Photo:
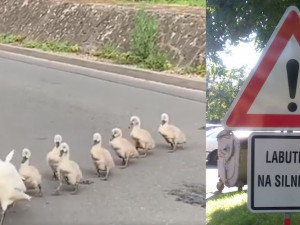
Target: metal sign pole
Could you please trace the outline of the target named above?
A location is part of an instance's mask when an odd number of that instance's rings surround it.
[[[284,213],[284,225],[291,225],[291,222],[290,213]],[[293,130],[287,130],[287,133],[293,133]]]
[[[290,213],[284,213],[284,225],[291,225]]]

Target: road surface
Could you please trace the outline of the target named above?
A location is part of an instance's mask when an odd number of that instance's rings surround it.
[[[153,91],[107,81],[74,73],[67,72],[3,58],[0,58],[0,103],[1,107],[0,126],[0,156],[2,160],[11,149],[16,149],[13,163],[18,169],[21,159],[21,152],[24,147],[29,148],[32,152],[31,164],[38,167],[43,177],[43,197],[34,197],[30,202],[21,201],[8,210],[4,225],[26,224],[31,225],[49,224],[72,225],[82,224],[129,225],[160,225],[164,224],[175,225],[196,225],[205,224],[205,208],[198,204],[201,198],[201,192],[205,200],[205,131],[197,129],[205,124],[205,104],[200,102]],[[59,182],[51,180],[51,173],[46,161],[46,155],[53,146],[53,138],[58,132],[70,146],[72,159],[78,162],[85,178],[95,182],[90,185],[80,185],[78,195],[71,195],[67,189],[63,188],[60,196],[51,196]],[[118,127],[122,129],[125,137],[129,137],[129,117],[136,114],[141,118],[142,126],[148,129],[153,135],[157,146],[151,156],[130,161],[129,167],[123,170],[118,168],[122,164],[108,144],[112,128]],[[89,153],[92,142],[92,136],[94,132],[101,132],[103,140],[103,146],[110,150],[117,166],[112,172],[108,181],[102,181],[97,178]],[[184,148],[179,148],[175,153],[167,153],[168,147],[157,131],[160,121],[160,115],[164,112],[169,114],[171,122],[179,126],[186,134],[188,142]],[[150,82],[146,85],[156,85]]]

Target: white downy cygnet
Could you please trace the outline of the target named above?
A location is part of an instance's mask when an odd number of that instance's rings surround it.
[[[150,133],[146,130],[141,128],[141,122],[139,117],[137,116],[132,116],[130,119],[130,124],[129,129],[132,128],[132,130],[130,134],[131,138],[134,140],[136,149],[139,151],[139,149],[142,149],[144,152],[144,156],[146,156],[148,152],[148,151],[152,150],[155,146],[155,143]]]
[[[75,161],[71,160],[70,159],[70,149],[68,144],[64,142],[59,146],[61,160],[60,160],[57,171],[58,171],[59,186],[58,186],[54,195],[59,195],[61,187],[64,184],[70,185],[74,186],[74,190],[71,194],[76,194],[77,193],[79,184],[82,180],[82,172],[79,166]]]
[[[0,224],[1,225],[3,224],[7,208],[16,201],[25,199],[30,201],[31,197],[25,193],[26,192],[26,188],[24,184],[20,175],[13,164],[10,163],[11,160],[14,154],[14,150],[12,150],[6,157],[5,161],[0,160],[0,200],[2,209],[2,213],[1,217]]]
[[[61,159],[60,155],[59,157],[60,152],[59,147],[62,141],[62,136],[58,134],[54,136],[54,141],[55,145],[52,150],[48,153],[46,158],[47,162],[51,169],[53,173],[53,175],[52,179],[58,180],[57,168]]]
[[[31,152],[29,149],[25,148],[24,148],[22,152],[22,162],[19,169],[19,173],[21,176],[25,185],[27,190],[34,189],[39,189],[39,194],[41,197],[42,193],[42,189],[41,185],[42,177],[38,169],[30,164]]]
[[[171,150],[168,151],[171,152],[172,152],[176,150],[177,144],[181,144],[186,143],[186,138],[183,132],[177,127],[173,125],[169,124],[169,118],[168,114],[164,113],[161,116],[161,123],[159,127],[158,131],[163,137],[166,141],[168,143],[171,145]]]
[[[114,128],[112,131],[112,137],[110,141],[110,144],[111,146],[115,151],[119,158],[121,158],[123,162],[123,166],[120,168],[126,168],[128,165],[129,158],[137,158],[139,155],[138,151],[136,149],[131,142],[126,139],[122,137],[122,133],[121,129],[117,128]]]
[[[112,168],[115,167],[114,161],[112,157],[110,152],[106,149],[102,147],[102,138],[100,134],[101,133],[94,133],[93,138],[93,145],[90,151],[91,157],[93,161],[97,172],[99,177],[100,177],[102,172],[105,172],[106,174],[104,178],[100,178],[103,180],[107,180],[108,178],[109,173]]]

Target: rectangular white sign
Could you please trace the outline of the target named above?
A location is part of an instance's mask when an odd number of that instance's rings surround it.
[[[258,132],[251,135],[248,140],[248,174],[247,178],[248,186],[248,207],[250,211],[255,212],[300,212],[300,134],[284,133],[268,133]]]

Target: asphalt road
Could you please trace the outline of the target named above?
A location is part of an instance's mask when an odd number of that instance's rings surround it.
[[[38,167],[43,177],[43,197],[34,197],[30,202],[21,201],[7,211],[5,225],[20,224],[27,225],[44,224],[77,225],[75,224],[158,225],[166,224],[173,225],[196,225],[205,224],[205,208],[198,204],[201,198],[205,198],[205,131],[197,129],[205,124],[205,104],[197,101],[144,89],[102,80],[82,75],[11,60],[0,58],[0,104],[1,108],[0,119],[0,156],[2,160],[11,149],[16,149],[13,163],[18,169],[21,159],[21,150],[26,147],[32,150],[31,164]],[[78,195],[70,195],[69,191],[64,188],[60,196],[51,196],[59,182],[51,180],[51,174],[45,158],[47,153],[53,146],[53,136],[57,133],[61,134],[63,138],[70,146],[72,159],[78,162],[85,178],[95,182],[90,185],[80,185]],[[142,126],[146,128],[152,133],[157,145],[152,155],[145,158],[130,161],[129,167],[123,170],[118,168],[121,162],[110,147],[109,142],[112,128],[117,127],[122,129],[125,137],[129,137],[129,117],[136,114],[141,118]],[[103,146],[110,150],[118,167],[112,171],[108,181],[102,181],[97,178],[89,153],[92,142],[92,134],[97,131],[102,134]],[[179,126],[186,134],[188,142],[184,148],[179,149],[173,153],[167,153],[168,147],[157,131],[160,121],[160,115],[164,112],[169,114],[171,122]],[[182,88],[181,92],[189,91]],[[156,83],[146,83],[150,86]],[[169,86],[159,86],[165,89]]]

